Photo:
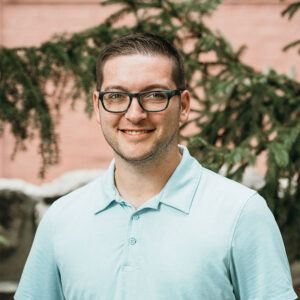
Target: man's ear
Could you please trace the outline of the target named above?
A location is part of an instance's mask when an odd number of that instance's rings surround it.
[[[98,123],[100,124],[99,106],[99,102],[98,97],[99,92],[95,91],[94,90],[93,97],[93,104],[94,110],[97,120]]]
[[[181,125],[187,121],[189,116],[190,108],[190,94],[188,90],[184,90],[181,94],[181,100],[180,117],[180,125]]]

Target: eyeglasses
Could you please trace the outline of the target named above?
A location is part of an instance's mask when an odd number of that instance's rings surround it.
[[[132,98],[135,97],[137,98],[139,104],[144,111],[149,112],[158,112],[166,110],[169,104],[171,98],[176,95],[180,95],[180,90],[178,89],[176,90],[158,90],[148,91],[137,93],[131,93],[115,91],[99,92],[99,99],[101,102],[104,109],[109,112],[116,113],[121,113],[126,112],[129,108],[132,102]]]

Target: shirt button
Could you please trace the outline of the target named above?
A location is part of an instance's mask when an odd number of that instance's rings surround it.
[[[135,245],[137,241],[136,240],[136,239],[132,237],[132,238],[129,239],[129,244],[131,245]]]
[[[133,218],[134,220],[138,220],[140,218],[139,215],[134,215]]]

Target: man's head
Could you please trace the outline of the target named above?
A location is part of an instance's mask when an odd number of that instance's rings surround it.
[[[132,163],[138,164],[148,162],[159,162],[171,159],[177,151],[179,125],[187,120],[189,112],[190,95],[188,91],[183,89],[183,68],[180,56],[174,48],[161,38],[146,34],[135,34],[120,38],[104,49],[100,56],[98,66],[98,88],[94,95],[94,108],[105,138],[114,151],[117,157]],[[175,72],[180,68],[180,76]]]
[[[97,85],[96,87],[97,91],[101,91],[103,80],[103,67],[106,61],[114,57],[121,56],[137,54],[155,56],[162,55],[160,56],[165,56],[171,59],[173,63],[172,72],[172,77],[177,89],[183,90],[185,89],[184,72],[184,68],[181,56],[176,49],[170,43],[158,36],[147,33],[136,33],[134,34],[126,35],[116,40],[112,43],[105,47],[101,52],[98,59],[96,67],[97,79]]]

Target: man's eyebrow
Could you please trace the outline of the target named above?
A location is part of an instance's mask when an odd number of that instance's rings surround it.
[[[117,90],[128,92],[128,91],[125,87],[118,85],[109,85],[111,86],[107,86],[104,90],[104,91],[108,91]]]
[[[140,91],[139,92],[155,90],[170,90],[170,87],[167,86],[162,84],[152,84],[147,86],[146,86]],[[110,85],[106,87],[105,88],[103,91],[111,91],[115,90],[128,92],[128,89],[123,86],[119,85]]]
[[[165,85],[159,84],[152,84],[143,88],[143,91],[154,90],[160,89],[164,90],[168,90],[171,88]]]

